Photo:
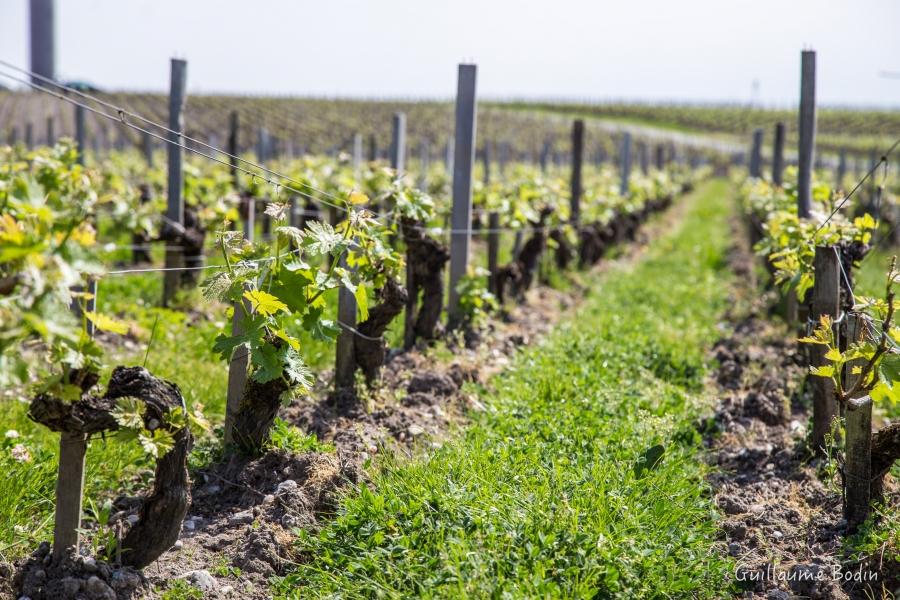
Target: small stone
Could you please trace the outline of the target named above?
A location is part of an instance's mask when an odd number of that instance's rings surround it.
[[[776,539],[780,539],[784,537],[784,534],[781,532],[777,530],[775,530],[772,532],[772,536]]]
[[[184,544],[182,540],[176,540],[172,547],[172,549],[177,551],[182,549]]]
[[[263,499],[263,503],[268,504],[272,504],[275,500],[275,496],[271,494],[267,494],[269,495],[265,495]]]
[[[792,597],[791,594],[782,590],[774,589],[768,591],[766,596],[768,600],[791,600]]]
[[[217,484],[209,484],[203,488],[204,494],[211,495],[216,494],[221,491],[221,487]]]
[[[295,491],[298,489],[298,485],[296,481],[292,479],[288,479],[280,482],[277,486],[275,492],[276,495],[280,495],[286,493]]]
[[[224,596],[229,596],[233,594],[234,590],[233,586],[228,585],[224,586],[220,589],[220,594]]]
[[[194,530],[196,526],[194,521],[190,519],[184,521],[183,525],[183,529],[187,531],[192,531]]]
[[[741,551],[741,546],[736,543],[730,543],[728,546],[728,551],[729,555],[737,557]]]
[[[796,420],[792,420],[789,425],[791,433],[797,433],[801,432],[804,428],[800,421]]]
[[[249,524],[253,522],[254,518],[252,511],[247,510],[233,514],[228,520],[229,525],[238,525]]]
[[[181,578],[185,579],[194,587],[203,591],[211,592],[216,590],[218,586],[217,582],[207,570],[196,570],[183,574]]]
[[[133,526],[139,522],[140,518],[137,514],[131,514],[126,517],[126,521],[129,525]]]
[[[127,592],[137,590],[142,585],[142,579],[139,574],[130,570],[122,569],[114,572],[111,578],[111,584],[114,590],[122,592]]]
[[[425,433],[425,429],[420,426],[415,424],[408,427],[407,432],[411,437],[416,437],[421,435]]]
[[[770,471],[774,470],[775,466],[774,463],[770,463],[772,462],[765,464],[765,470]]]
[[[91,576],[88,580],[84,587],[84,591],[90,598],[98,600],[116,600],[117,596],[114,590],[97,576]]]

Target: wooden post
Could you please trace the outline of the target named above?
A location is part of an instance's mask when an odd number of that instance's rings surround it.
[[[624,197],[628,195],[629,191],[629,183],[632,157],[631,156],[631,149],[632,141],[630,132],[625,132],[622,139],[620,154],[620,172],[621,176],[620,185],[620,195]]]
[[[358,184],[361,176],[361,171],[363,159],[363,141],[361,133],[355,133],[353,136],[352,161],[355,177]]]
[[[378,158],[378,153],[377,142],[375,134],[370,134],[369,139],[369,161],[376,161]]]
[[[836,176],[835,188],[839,190],[842,188],[847,168],[847,164],[846,149],[841,148],[839,155]]]
[[[798,214],[800,218],[809,218],[810,214],[812,198],[812,176],[816,131],[816,105],[815,98],[816,56],[814,51],[803,51],[801,57],[801,80],[799,122],[798,177],[797,190]]]
[[[758,178],[762,176],[761,165],[761,151],[763,136],[763,131],[760,127],[753,131],[752,138],[752,144],[749,168],[749,174],[751,177]]]
[[[638,151],[641,171],[645,176],[649,171],[649,161],[648,148],[646,142],[641,141],[638,145]]]
[[[229,159],[230,169],[234,187],[236,191],[240,192],[237,158],[239,151],[239,117],[237,111],[231,111],[229,121],[228,152],[231,156]]]
[[[490,173],[491,159],[490,146],[486,141],[482,150],[483,181],[483,182],[486,187],[490,182]]]
[[[549,162],[551,146],[550,142],[545,140],[542,146],[539,156],[539,164],[541,172],[544,173],[546,172]]]
[[[86,150],[85,141],[85,113],[84,108],[80,105],[75,105],[75,139],[78,152],[78,164],[84,166],[85,162],[85,154]]]
[[[451,238],[449,279],[449,301],[448,305],[449,321],[451,326],[458,325],[461,317],[457,287],[460,280],[466,274],[469,258],[470,232],[472,212],[472,173],[476,134],[476,81],[477,67],[473,64],[460,64],[458,68],[458,84],[455,117],[455,152],[453,178],[453,199],[451,221]]]
[[[52,80],[56,79],[55,66],[55,0],[30,0],[30,70],[37,75]],[[46,82],[34,75],[31,79],[33,84],[45,86]]]
[[[812,312],[810,316],[817,324],[822,315],[828,315],[834,320],[838,317],[840,309],[839,300],[839,258],[834,246],[820,246],[815,248],[814,266],[815,282],[812,291]],[[820,454],[824,451],[827,436],[831,431],[832,422],[837,413],[834,384],[831,378],[812,376],[807,379],[811,385],[813,397],[813,426],[810,442],[814,451]],[[810,348],[810,366],[823,366],[830,363],[824,357],[827,350],[824,346],[815,345]]]
[[[570,186],[570,209],[571,213],[570,217],[570,221],[573,226],[577,228],[580,221],[580,200],[582,192],[582,171],[584,140],[584,120],[578,119],[573,122],[572,135],[572,162]]]
[[[58,564],[71,552],[77,555],[80,543],[81,515],[83,499],[85,457],[87,449],[87,435],[82,433],[72,433],[64,432],[60,434],[58,472],[56,488],[56,505],[54,527],[53,561]],[[93,297],[86,301],[87,311],[96,311],[97,282],[92,280],[87,288]],[[71,308],[77,319],[82,317],[80,301],[74,300]],[[94,324],[88,320],[87,327],[88,336],[94,337]],[[84,291],[79,287],[73,291]]]
[[[665,168],[666,157],[665,148],[663,145],[657,145],[655,148],[655,156],[656,168],[661,171]]]
[[[429,143],[427,138],[423,138],[420,142],[419,149],[419,161],[420,175],[418,185],[419,189],[422,190],[427,191],[428,181],[428,174],[430,158],[430,152]]]
[[[355,296],[342,285],[338,292],[338,320],[341,325],[341,330],[336,341],[335,377],[334,382],[336,390],[354,388],[355,378],[354,333],[346,328],[350,326],[355,328],[357,307]],[[341,266],[347,269],[346,255],[341,258]]]
[[[490,211],[488,215],[487,254],[487,266],[489,273],[488,290],[499,297],[499,292],[497,284],[499,245],[500,237],[499,228],[500,226],[499,213],[495,211]]]
[[[171,225],[184,225],[183,180],[183,156],[181,143],[184,124],[183,113],[186,97],[186,85],[187,61],[172,58],[171,63],[169,107],[169,121],[168,128],[173,132],[168,134],[170,142],[167,146],[168,162],[168,195],[166,217]],[[164,279],[163,306],[168,306],[178,289],[181,277],[181,271],[166,271]],[[183,252],[167,243],[165,262],[165,268],[179,268],[184,266]]]
[[[25,145],[28,150],[34,150],[34,143],[33,126],[31,122],[27,122],[25,126]]]
[[[153,168],[153,139],[149,132],[142,132],[141,151],[148,167]]]
[[[229,364],[224,426],[224,442],[226,446],[233,443],[233,430],[234,420],[240,406],[240,402],[246,385],[250,360],[250,349],[248,344],[242,344],[234,348]],[[233,302],[232,335],[237,336],[242,335],[245,331],[243,324],[244,314],[250,314],[251,308],[247,301]]]
[[[245,239],[252,242],[254,240],[255,232],[255,217],[256,213],[255,202],[255,198],[249,196],[246,200],[246,204],[247,214],[243,224],[243,233]]]
[[[778,122],[775,128],[773,150],[772,175],[772,180],[773,184],[780,187],[783,182],[784,154],[785,126],[783,122]]]
[[[48,116],[46,119],[46,140],[47,146],[53,146],[56,140],[54,124],[55,125],[53,116]]]
[[[392,135],[390,163],[391,167],[396,171],[398,176],[404,175],[405,169],[406,145],[406,116],[403,112],[398,112],[393,115],[392,124]]]
[[[844,514],[851,532],[864,522],[870,511],[872,423],[872,399],[862,391],[847,402],[845,413],[846,457],[844,468],[845,495],[844,502]],[[855,314],[849,314],[847,324],[847,344],[866,341],[866,317]],[[860,375],[852,373],[853,367],[861,367],[867,362],[863,359],[857,359],[847,364],[844,376],[846,390],[854,385]]]

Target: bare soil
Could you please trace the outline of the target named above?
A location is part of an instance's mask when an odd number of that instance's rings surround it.
[[[745,282],[732,303],[734,310],[727,316],[732,332],[716,344],[712,352],[719,365],[715,378],[720,400],[715,417],[716,431],[707,438],[711,461],[716,468],[709,478],[716,491],[716,502],[724,516],[721,525],[724,549],[738,561],[735,576],[743,598],[802,598],[829,599],[894,597],[887,592],[897,590],[899,569],[875,557],[853,561],[845,548],[846,523],[842,515],[840,473],[829,469],[825,458],[812,458],[805,441],[810,415],[809,403],[803,394],[806,359],[797,341],[798,334],[766,312],[775,299],[772,291],[760,296],[753,282],[753,261],[740,224],[735,224],[735,239],[740,240],[729,258],[739,281]]]

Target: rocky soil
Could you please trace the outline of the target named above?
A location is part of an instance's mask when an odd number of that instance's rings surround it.
[[[840,476],[824,459],[812,457],[804,440],[810,416],[809,403],[803,396],[805,358],[796,340],[798,336],[782,322],[767,315],[767,307],[773,303],[773,294],[759,295],[753,280],[753,259],[745,245],[732,251],[731,262],[739,281],[746,282],[732,304],[735,308],[728,317],[731,334],[717,343],[712,351],[719,364],[715,383],[721,397],[715,417],[718,430],[707,439],[711,461],[716,468],[711,476],[717,503],[724,516],[721,525],[724,546],[737,563],[735,578],[743,591],[741,597],[778,599],[797,598],[829,599],[893,597],[900,583],[898,566],[875,557],[864,561],[852,560],[844,548],[846,522],[842,516]]]

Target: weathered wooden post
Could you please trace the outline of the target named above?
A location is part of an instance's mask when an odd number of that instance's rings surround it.
[[[36,85],[47,85],[40,77],[52,80],[56,79],[55,66],[55,0],[30,0],[30,71],[35,74],[31,79],[32,83]]]
[[[233,443],[233,424],[240,405],[240,401],[246,384],[250,359],[250,350],[248,344],[243,344],[234,348],[229,364],[224,426],[224,442],[226,446]],[[244,334],[243,319],[244,313],[249,314],[251,308],[248,302],[242,301],[232,303],[233,312],[232,323],[232,336],[238,336]],[[243,225],[244,239],[253,242],[254,236],[255,200],[251,197],[247,201],[248,216]]]
[[[336,341],[336,353],[334,382],[335,390],[350,389],[354,387],[355,380],[354,333],[349,327],[356,328],[356,320],[357,304],[354,294],[341,285],[338,292],[338,321],[341,329]],[[347,269],[346,258],[342,257],[341,266]]]
[[[761,150],[763,138],[763,131],[760,127],[753,131],[752,138],[752,143],[749,168],[749,177],[760,178],[762,173],[761,168]]]
[[[656,168],[661,171],[665,169],[666,157],[665,147],[660,144],[655,147],[655,156]]]
[[[843,183],[847,169],[847,164],[846,149],[840,148],[839,154],[835,185],[836,189],[842,189]]]
[[[229,132],[227,142],[228,146],[227,149],[230,156],[229,159],[230,170],[235,190],[240,192],[238,169],[238,162],[237,157],[239,153],[239,116],[237,111],[231,111],[229,119]]]
[[[832,321],[836,320],[840,312],[839,293],[839,274],[840,266],[837,250],[832,246],[819,246],[815,248],[814,265],[815,282],[812,291],[812,312],[810,316],[817,324],[823,315],[828,315]],[[824,450],[827,436],[831,431],[832,422],[837,413],[834,383],[831,378],[814,376],[809,378],[813,396],[813,426],[810,441],[814,452],[821,454]],[[830,362],[825,359],[826,347],[814,344],[809,351],[811,366],[825,366]]]
[[[398,112],[393,114],[392,123],[392,138],[390,152],[390,165],[396,171],[398,176],[403,175],[405,171],[406,147],[406,113]]]
[[[167,144],[168,166],[168,193],[166,217],[170,227],[183,227],[184,221],[183,182],[183,158],[181,133],[184,126],[183,114],[186,98],[186,84],[187,62],[180,59],[172,59],[170,76],[169,119],[168,127],[171,131],[168,135],[170,143]],[[175,270],[165,272],[164,277],[163,306],[168,306],[178,290],[182,274]],[[184,259],[182,250],[170,243],[166,246],[165,265],[166,269],[177,269],[184,267]]]
[[[643,141],[638,143],[638,153],[641,171],[645,175],[647,175],[649,171],[649,159],[647,143]]]
[[[419,147],[419,164],[420,174],[418,184],[419,189],[423,190],[427,190],[428,182],[428,174],[430,159],[430,145],[427,138],[422,138]]]
[[[356,180],[359,182],[361,176],[361,172],[363,160],[363,139],[361,133],[354,133],[352,147],[352,163]]]
[[[47,146],[53,146],[56,140],[55,131],[55,125],[53,116],[48,116],[46,119],[46,142]]]
[[[141,150],[145,161],[148,167],[153,168],[153,140],[148,130],[142,133],[142,139]]]
[[[783,122],[778,122],[775,127],[773,148],[772,171],[772,180],[773,184],[780,187],[783,182],[784,154],[785,130],[785,126]]]
[[[77,554],[79,549],[85,468],[85,457],[87,449],[87,434],[63,432],[60,435],[58,472],[56,488],[56,505],[54,525],[54,539],[52,559],[57,564],[64,560],[69,553]],[[92,279],[87,288],[90,295],[85,301],[86,309],[92,312],[96,310],[97,282]],[[70,308],[77,318],[82,318],[82,306],[79,300],[75,299]],[[87,327],[88,336],[94,337],[94,324],[88,320]],[[79,287],[72,291],[83,292],[83,288]]]
[[[377,142],[375,134],[370,134],[369,139],[369,152],[368,161],[376,161],[378,157],[378,151]]]
[[[800,218],[809,218],[810,214],[812,198],[812,173],[814,161],[814,152],[816,132],[816,109],[815,96],[816,56],[813,50],[802,51],[801,58],[801,80],[799,122],[798,177],[797,190],[798,214]]]
[[[844,509],[844,516],[848,523],[848,528],[852,532],[865,521],[870,512],[871,490],[872,401],[864,392],[859,392],[855,397],[848,400],[845,412],[846,457],[844,468],[844,484],[845,488]],[[847,318],[847,345],[864,342],[866,334],[866,316],[850,313]],[[845,379],[845,389],[850,389],[856,382],[860,375],[852,372],[854,367],[861,367],[866,363],[865,359],[857,359],[846,364]]]
[[[573,122],[572,135],[572,158],[570,188],[570,221],[573,227],[578,228],[580,220],[580,200],[582,192],[582,171],[584,140],[584,120],[578,119]]]
[[[499,229],[500,225],[499,213],[495,211],[490,211],[488,215],[487,250],[487,268],[489,273],[488,280],[488,290],[499,297],[498,283],[497,280],[499,251],[500,233]]]
[[[75,138],[78,155],[78,164],[85,166],[85,154],[86,150],[85,141],[85,112],[83,106],[76,104],[74,113],[75,129]]]
[[[549,141],[544,141],[539,157],[539,163],[541,171],[544,173],[546,173],[549,162],[551,149],[551,145]]]
[[[246,344],[242,344],[234,348],[229,364],[224,425],[224,443],[227,447],[234,442],[233,431],[234,421],[239,409],[242,395],[246,385],[250,360],[250,347]],[[250,313],[251,309],[248,301],[233,302],[232,336],[239,336],[244,334],[245,330],[243,322],[245,315]]]
[[[620,195],[627,196],[629,192],[629,184],[632,158],[631,153],[632,140],[630,132],[625,132],[622,139],[620,153]]]
[[[24,138],[26,148],[29,150],[34,150],[34,141],[33,124],[29,121],[25,126],[25,140]]]
[[[455,117],[455,156],[454,160],[451,229],[451,246],[448,314],[451,327],[459,324],[462,316],[459,303],[458,283],[466,274],[469,259],[470,231],[472,212],[472,177],[476,132],[476,79],[477,67],[473,64],[460,64],[458,68],[458,82]]]

